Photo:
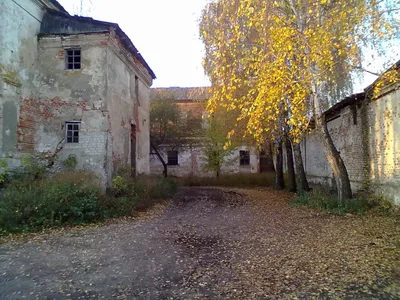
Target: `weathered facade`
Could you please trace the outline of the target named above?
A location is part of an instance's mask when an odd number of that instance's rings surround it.
[[[201,144],[201,139],[200,137],[198,145],[184,147],[177,149],[172,163],[168,167],[168,174],[174,176],[180,177],[195,176],[212,176],[212,173],[204,170],[204,166],[207,162]],[[191,114],[194,117],[201,118],[207,115],[206,108],[206,103],[210,95],[209,87],[184,88],[172,87],[170,88],[158,88],[152,89],[152,93],[164,93],[172,96],[171,101],[175,101],[180,107],[181,112],[185,115]],[[225,163],[221,170],[222,174],[237,173],[255,173],[259,172],[259,154],[255,147],[244,145],[234,149],[230,155],[225,158]],[[150,165],[151,173],[156,174],[161,174],[163,170],[162,164],[157,156],[152,153],[150,157]],[[167,144],[160,151],[165,161],[169,160],[169,148]],[[240,159],[241,153],[246,155],[245,159]]]
[[[325,113],[328,121],[328,128],[334,143],[344,162],[349,175],[353,191],[358,191],[362,189],[369,189],[374,192],[382,193],[396,204],[400,205],[400,82],[387,84],[377,97],[373,97],[373,86],[366,89],[364,93],[356,94],[345,99],[334,106]],[[304,163],[308,180],[312,183],[335,189],[335,183],[332,171],[326,157],[319,133],[312,130],[304,139],[302,143],[302,148]]]
[[[60,164],[72,154],[77,158],[77,167],[91,170],[100,175],[104,183],[110,182],[112,173],[118,168],[127,164],[131,166],[134,173],[149,173],[149,115],[150,87],[155,75],[129,39],[117,24],[98,21],[87,17],[70,16],[55,0],[25,0],[7,1],[1,0],[0,5],[1,24],[0,47],[0,124],[1,128],[0,143],[0,154],[16,162],[21,153],[43,152],[51,154],[57,153]]]

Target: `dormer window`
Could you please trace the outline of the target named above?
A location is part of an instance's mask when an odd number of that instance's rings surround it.
[[[71,48],[65,50],[65,66],[66,70],[77,70],[81,69],[81,49],[79,48]]]

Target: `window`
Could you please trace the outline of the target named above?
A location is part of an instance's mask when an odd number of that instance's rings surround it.
[[[79,136],[80,122],[66,122],[66,143],[79,143]]]
[[[77,70],[81,69],[81,49],[77,48],[73,48],[75,49],[67,49],[65,52],[65,61],[66,69],[69,70]]]
[[[241,150],[240,153],[240,165],[242,166],[246,166],[250,165],[250,155],[249,151],[247,151]]]
[[[174,166],[178,165],[178,151],[168,151],[168,165],[176,165]]]
[[[138,101],[139,99],[139,80],[138,76],[135,75],[135,95],[136,99],[134,99],[138,102],[140,101]]]
[[[197,115],[192,111],[188,111],[185,118],[186,120],[186,125],[189,132],[192,131],[200,130],[202,127],[202,120],[200,116],[201,115]]]

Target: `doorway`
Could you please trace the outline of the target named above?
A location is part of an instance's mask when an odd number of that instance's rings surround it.
[[[132,124],[131,125],[131,146],[130,144],[131,150],[131,175],[132,177],[136,177],[137,170],[136,165],[136,126]]]

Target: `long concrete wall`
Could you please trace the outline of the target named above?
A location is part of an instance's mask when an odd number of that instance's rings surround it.
[[[345,107],[336,115],[334,119],[328,122],[328,128],[334,143],[340,153],[348,171],[353,191],[368,188],[375,192],[382,193],[396,204],[400,204],[400,96],[399,83],[386,89],[379,98],[372,100],[365,100],[362,106],[353,105]],[[302,143],[302,148],[307,176],[310,182],[334,189],[334,181],[332,171],[327,161],[320,135],[314,131],[307,135]]]

